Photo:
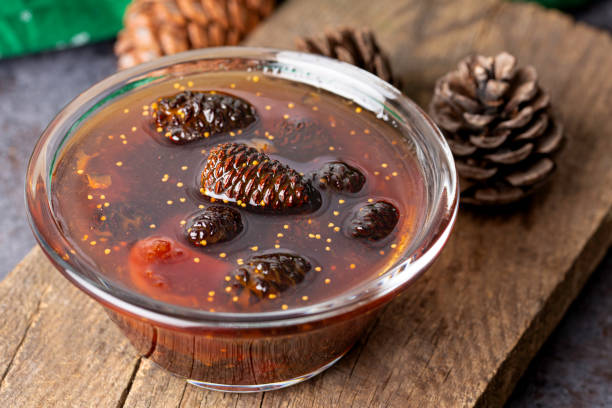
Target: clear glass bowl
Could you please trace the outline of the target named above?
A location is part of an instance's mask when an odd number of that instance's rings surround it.
[[[343,356],[362,335],[381,308],[425,271],[439,254],[448,238],[455,220],[458,204],[458,186],[452,155],[440,131],[419,107],[386,82],[354,66],[319,56],[279,50],[235,47],[223,47],[188,52],[167,57],[112,75],[81,94],[62,110],[43,133],[34,150],[27,169],[26,196],[29,219],[36,238],[44,252],[59,271],[78,287],[103,305],[113,321],[120,327],[140,353],[171,372],[184,377],[193,384],[218,390],[243,392],[268,390],[291,385],[309,378],[324,370]],[[233,71],[250,71],[316,86],[351,100],[381,117],[393,117],[399,125],[398,129],[412,144],[426,184],[426,211],[422,225],[403,257],[378,277],[328,301],[306,307],[263,313],[214,313],[166,304],[128,290],[108,280],[86,259],[67,255],[70,245],[56,222],[51,201],[51,182],[56,159],[81,123],[112,101],[151,83],[197,72]]]

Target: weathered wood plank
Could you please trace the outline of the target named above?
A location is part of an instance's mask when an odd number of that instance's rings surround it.
[[[116,327],[108,322],[108,318],[100,306],[81,293],[52,267],[39,248],[35,248],[1,285],[0,292],[10,292],[0,298],[0,309],[5,317],[0,338],[3,342],[3,359],[10,358],[10,362],[0,384],[0,407],[111,407],[120,402],[140,359]],[[24,333],[14,348],[15,340],[11,336],[10,321],[18,322],[27,321],[25,328],[15,333]],[[20,314],[22,305],[27,307]]]
[[[199,390],[166,373],[145,359],[139,359],[97,305],[78,292],[55,271],[37,249],[32,252],[0,286],[0,310],[7,319],[0,323],[0,390],[0,406],[69,406],[294,407],[499,406],[507,397],[523,370],[556,324],[612,241],[612,124],[608,121],[612,108],[612,85],[607,74],[612,66],[612,40],[605,34],[575,23],[563,15],[530,5],[492,1],[441,1],[295,0],[286,2],[249,40],[249,44],[291,48],[296,35],[318,32],[325,26],[344,24],[373,27],[405,85],[405,92],[425,107],[429,101],[434,80],[455,65],[456,61],[471,51],[492,53],[505,49],[538,68],[543,86],[550,90],[571,141],[561,157],[556,183],[516,210],[498,214],[461,213],[455,232],[442,256],[430,272],[386,308],[370,332],[342,361],[317,378],[286,390],[250,395],[224,394]]]
[[[437,406],[500,405],[508,395],[529,361],[555,325],[610,243],[611,162],[595,152],[610,151],[611,141],[600,134],[612,134],[612,126],[604,122],[610,111],[611,87],[606,73],[612,66],[610,36],[580,25],[575,25],[565,16],[533,6],[484,2],[397,2],[380,12],[380,5],[372,5],[365,11],[346,2],[336,1],[318,5],[296,5],[284,15],[275,15],[279,23],[299,34],[317,31],[322,25],[357,22],[370,25],[378,34],[406,86],[404,91],[423,106],[427,106],[435,79],[454,66],[457,60],[469,52],[495,53],[505,49],[517,55],[522,62],[534,64],[541,74],[543,86],[550,90],[570,137],[575,138],[561,159],[558,181],[549,191],[523,206],[523,211],[493,217],[464,212],[460,217],[455,233],[442,258],[424,281],[419,282],[386,310],[357,363],[352,364],[349,377],[333,370],[321,380],[338,375],[341,388],[331,387],[340,404],[360,406],[404,406],[408,400],[415,406]],[[288,391],[266,395],[265,404],[299,406],[312,401]],[[272,36],[263,29],[251,37],[251,43],[271,45],[279,40],[288,47],[292,47],[290,36]],[[409,350],[402,353],[388,352],[398,344]],[[337,21],[322,21],[315,15],[339,17]],[[578,109],[571,101],[590,100]],[[594,181],[593,174],[604,176]]]
[[[0,286],[0,315],[11,318],[5,318],[0,321],[0,366],[0,386],[11,367],[15,356],[24,340],[31,323],[38,313],[42,296],[48,289],[47,274],[38,274],[32,261],[34,256],[31,252],[17,267],[15,271],[8,276]]]

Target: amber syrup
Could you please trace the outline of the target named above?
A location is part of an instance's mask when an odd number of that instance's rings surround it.
[[[85,121],[64,149],[53,174],[52,189],[54,211],[73,250],[93,262],[104,278],[160,301],[216,312],[273,311],[308,306],[330,299],[376,277],[403,255],[423,217],[425,194],[423,176],[408,143],[392,125],[351,101],[307,85],[245,72],[226,74],[200,74],[154,84],[119,98]],[[211,149],[224,142],[245,143],[307,176],[329,161],[342,161],[358,169],[366,178],[362,189],[355,193],[341,193],[321,189],[321,206],[314,212],[290,214],[251,211],[231,203],[213,202],[201,193],[201,175]],[[215,135],[182,145],[173,144],[164,137],[164,130],[155,127],[151,105],[160,97],[171,96],[185,90],[226,93],[243,99],[254,107],[258,119],[244,130]],[[290,251],[306,258],[312,266],[303,281],[277,295],[253,300],[247,305],[240,301],[231,283],[234,270],[255,254]],[[234,205],[241,213],[244,227],[238,236],[229,241],[195,247],[186,240],[185,231],[188,218],[210,205]],[[399,220],[390,235],[377,241],[361,240],[351,236],[347,228],[360,207],[380,200],[392,203],[399,212]],[[154,274],[146,272],[146,261],[133,260],[134,246],[156,237],[170,239],[179,246],[182,256],[161,265]],[[301,121],[314,122],[322,131],[311,133],[307,139],[279,137],[280,126]]]

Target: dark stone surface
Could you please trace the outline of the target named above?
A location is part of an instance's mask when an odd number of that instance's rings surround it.
[[[2,144],[0,152],[0,242],[0,280],[8,273],[35,244],[34,238],[26,221],[24,202],[25,169],[31,152],[35,143],[46,126],[62,107],[84,90],[116,70],[116,61],[112,51],[112,42],[108,42],[69,50],[51,52],[25,57],[0,61],[0,140]]]
[[[507,403],[505,408],[558,407],[608,407],[612,407],[612,250],[610,250],[604,260],[591,277],[576,301],[572,305],[566,315],[532,362]],[[572,11],[576,19],[612,32],[612,0],[593,1],[589,6]]]
[[[612,407],[612,250],[593,275],[562,321],[542,348],[519,383],[507,404],[507,408],[554,407]]]
[[[0,139],[4,145],[0,149],[0,237],[0,279],[5,276],[35,243],[26,221],[23,196],[24,176],[27,160],[35,142],[46,125],[64,105],[86,88],[115,71],[115,59],[112,53],[112,43],[108,42],[60,52],[52,52],[10,60],[0,60]],[[507,404],[508,408],[537,407],[612,407],[612,251],[610,251],[566,316],[534,360]],[[600,27],[612,30],[612,0],[596,2],[575,13],[578,18]]]
[[[605,0],[601,1],[597,1],[593,2],[587,6],[573,12],[574,16],[579,20],[602,29],[612,31],[612,0]]]

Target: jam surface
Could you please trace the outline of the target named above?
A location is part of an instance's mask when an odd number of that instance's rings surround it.
[[[425,190],[422,174],[408,143],[392,125],[351,101],[303,84],[245,72],[194,75],[152,84],[117,99],[83,122],[64,148],[52,175],[52,200],[57,219],[72,248],[68,250],[65,257],[79,256],[91,261],[103,277],[129,289],[167,303],[219,312],[262,312],[308,306],[329,299],[374,278],[403,255],[423,217]],[[296,184],[274,197],[284,205],[264,206],[266,197],[250,194],[248,200],[232,199],[230,189],[215,193],[214,177],[205,172],[224,144],[240,147],[222,152],[251,152],[244,166],[258,166],[266,171],[288,168],[306,187]],[[236,124],[224,131],[221,122],[210,133],[199,123],[186,130],[165,127],[157,120],[159,101],[188,91],[239,98],[238,109],[245,110],[243,103],[251,104],[253,117],[246,120],[232,117]],[[319,201],[285,205],[291,192],[300,201],[304,190]],[[216,235],[207,240],[197,229],[212,226]],[[379,211],[383,214],[378,218],[370,218]],[[259,164],[262,157],[268,167]]]

